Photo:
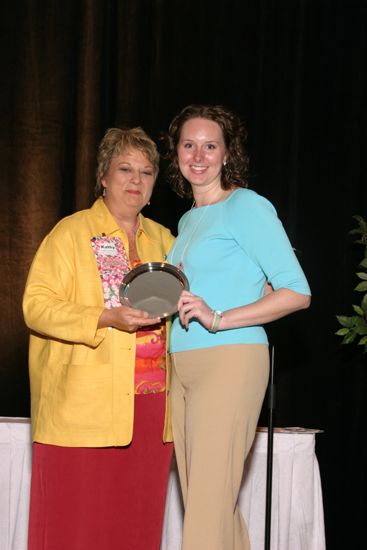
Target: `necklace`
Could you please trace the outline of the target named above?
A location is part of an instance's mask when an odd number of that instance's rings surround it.
[[[186,251],[194,236],[198,228],[202,222],[205,216],[209,206],[221,202],[227,198],[233,191],[231,190],[225,197],[218,201],[217,198],[218,192],[209,203],[201,207],[203,209],[202,213],[192,231],[186,242],[181,255],[181,261],[178,262],[177,267],[183,271],[183,262]],[[183,225],[182,229],[180,230],[180,234],[183,234],[188,222],[190,218],[191,212],[196,205],[195,199],[188,214]],[[171,250],[171,262],[174,263],[173,259],[176,251],[177,238]]]
[[[204,206],[201,215],[198,220],[186,242],[181,255],[181,261],[178,262],[177,267],[183,271],[183,262],[186,251],[194,236],[198,228],[202,222],[204,218],[208,208],[209,204]],[[180,233],[183,234],[188,222],[190,218],[191,212],[196,205],[195,201],[194,201],[188,214],[186,218]],[[173,258],[176,251],[177,239],[173,246],[171,253],[171,260],[173,264],[174,262]]]

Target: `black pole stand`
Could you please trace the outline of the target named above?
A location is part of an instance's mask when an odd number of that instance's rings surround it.
[[[268,388],[268,398],[269,420],[268,428],[267,451],[267,461],[266,484],[266,500],[265,523],[265,544],[264,546],[265,550],[270,550],[271,532],[271,515],[272,493],[273,446],[273,413],[275,409],[275,396],[274,373],[274,347],[272,346],[271,350],[269,383]]]

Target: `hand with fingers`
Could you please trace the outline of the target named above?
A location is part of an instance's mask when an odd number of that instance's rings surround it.
[[[190,320],[195,318],[208,330],[210,330],[213,324],[213,318],[214,312],[201,297],[195,295],[186,290],[182,292],[178,302],[178,309],[180,321],[185,328],[188,329]]]
[[[136,332],[139,328],[154,325],[160,322],[160,318],[151,318],[148,312],[126,306],[121,306],[116,308],[106,309],[103,311],[99,319],[98,328],[111,327],[130,333]]]

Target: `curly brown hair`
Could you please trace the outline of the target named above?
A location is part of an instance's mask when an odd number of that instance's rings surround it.
[[[221,183],[223,189],[228,189],[232,187],[248,187],[249,165],[249,156],[245,148],[244,143],[247,137],[247,130],[238,116],[225,106],[219,105],[208,105],[192,104],[187,106],[173,118],[166,136],[167,153],[165,157],[169,162],[167,170],[167,176],[172,188],[180,197],[192,198],[192,191],[190,183],[183,177],[179,169],[177,149],[182,128],[185,122],[193,118],[202,118],[216,122],[220,127],[222,131],[225,145],[227,150],[226,164],[222,166]]]
[[[153,166],[155,179],[159,171],[159,154],[155,143],[140,126],[134,128],[108,128],[99,145],[97,157],[97,163],[95,193],[96,197],[101,196],[103,192],[102,180],[108,171],[113,157],[118,155],[128,149],[139,149],[149,160]]]

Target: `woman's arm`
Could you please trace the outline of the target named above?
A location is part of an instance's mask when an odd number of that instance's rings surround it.
[[[76,295],[75,289],[78,276],[80,280],[79,286],[86,297],[92,295],[93,291],[90,284],[90,278],[85,269],[78,275],[75,265],[73,259],[79,251],[75,249],[73,240],[67,235],[56,235],[52,232],[44,240],[38,250],[32,263],[25,288],[23,299],[23,311],[26,324],[33,331],[46,337],[75,343],[79,343],[96,347],[105,336],[104,331],[97,331],[98,320],[104,308],[95,300],[88,300]]]
[[[259,300],[251,304],[229,310],[224,313],[219,323],[219,328],[222,330],[232,328],[259,325],[265,324],[290,314],[299,310],[308,308],[311,301],[311,297],[307,295],[301,294],[285,288],[282,288],[264,296]]]
[[[223,330],[249,326],[261,325],[275,320],[285,316],[298,310],[305,309],[310,306],[311,297],[285,288],[281,288],[264,296],[255,302],[223,312],[218,325],[218,330]],[[196,318],[208,331],[212,326],[214,312],[202,298],[187,291],[183,291],[178,304],[181,323],[187,328],[191,319]]]

